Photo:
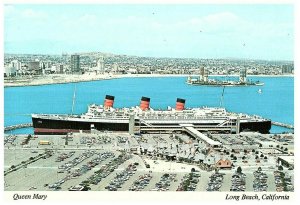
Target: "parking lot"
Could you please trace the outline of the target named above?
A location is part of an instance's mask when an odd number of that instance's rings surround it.
[[[88,135],[84,134],[75,134],[68,136],[43,136],[31,137],[27,144],[20,145],[26,136],[9,137],[5,140],[4,165],[5,172],[11,170],[12,166],[17,166],[15,170],[8,172],[5,176],[5,190],[10,191],[17,190],[24,191],[31,190],[48,191],[61,190],[66,191],[76,187],[82,187],[87,190],[98,191],[221,191],[280,191],[286,189],[293,190],[293,170],[284,169],[279,174],[275,165],[275,158],[262,150],[257,153],[250,151],[231,152],[227,153],[222,151],[222,157],[231,159],[232,152],[238,158],[233,161],[235,167],[231,169],[221,169],[217,172],[204,170],[196,163],[191,160],[175,160],[167,156],[176,148],[181,152],[192,152],[193,148],[197,153],[208,148],[202,145],[200,149],[195,149],[196,141],[184,135],[164,134],[145,135],[141,137],[132,137],[127,134],[100,133]],[[256,143],[246,136],[233,137],[234,135],[228,138],[220,137],[220,141],[247,144]],[[151,147],[155,149],[157,147],[167,153],[165,156],[157,156],[151,151]],[[149,150],[143,154],[139,153],[139,147],[142,143]],[[243,169],[242,174],[236,174],[238,165]],[[213,156],[218,156],[217,151]],[[48,151],[51,155],[45,155]],[[258,166],[262,168],[259,172]],[[258,162],[257,155],[260,161]]]

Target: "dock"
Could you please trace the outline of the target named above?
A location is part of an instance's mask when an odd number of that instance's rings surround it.
[[[30,127],[34,126],[33,125],[32,123],[22,123],[24,124],[13,125],[5,127],[4,130],[5,132],[17,129],[25,128]]]
[[[289,124],[283,123],[272,121],[272,125],[283,127],[290,129],[294,129],[294,126]]]

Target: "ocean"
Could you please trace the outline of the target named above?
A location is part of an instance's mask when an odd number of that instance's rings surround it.
[[[72,106],[74,91],[76,86],[76,93],[74,110],[73,114],[80,114],[87,111],[87,105],[92,103],[103,104],[104,100],[106,94],[115,96],[115,100],[114,107],[130,107],[139,105],[142,96],[151,98],[150,106],[157,109],[166,109],[168,105],[175,108],[176,98],[182,98],[186,99],[186,107],[193,108],[193,107],[210,106],[216,107],[221,106],[225,107],[228,111],[259,115],[272,120],[290,124],[294,124],[294,77],[247,77],[253,81],[260,81],[265,83],[264,86],[232,87],[225,87],[222,102],[221,104],[221,98],[223,91],[223,87],[196,86],[192,86],[185,83],[186,77],[149,77],[139,78],[124,78],[108,80],[62,84],[19,87],[8,87],[4,88],[4,124],[5,126],[31,122],[30,113],[43,113],[70,114],[72,111]],[[33,128],[27,128],[12,131],[12,133],[33,133]],[[288,131],[288,129],[272,126],[271,133],[278,133]],[[222,77],[209,77],[211,78],[233,80],[238,80],[238,77],[230,77],[230,79]],[[262,92],[258,93],[259,88]]]

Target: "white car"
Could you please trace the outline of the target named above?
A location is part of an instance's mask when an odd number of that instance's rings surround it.
[[[38,189],[35,187],[33,186],[28,189],[30,190]]]

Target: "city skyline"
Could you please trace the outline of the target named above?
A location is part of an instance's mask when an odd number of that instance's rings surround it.
[[[6,5],[4,9],[4,53],[53,54],[87,52],[105,52],[119,54],[152,57],[193,58],[241,58],[271,60],[293,60],[294,50],[293,6],[289,5],[167,5],[101,5]]]

